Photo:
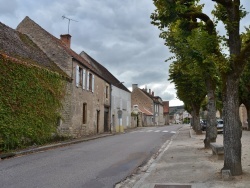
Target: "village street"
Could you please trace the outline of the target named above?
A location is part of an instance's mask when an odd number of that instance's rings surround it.
[[[97,139],[89,141],[49,150],[42,152],[17,157],[4,160],[0,162],[1,167],[0,172],[0,180],[2,188],[30,187],[48,188],[57,187],[63,188],[74,187],[109,188],[114,186],[118,182],[122,180],[132,173],[137,167],[146,163],[161,147],[167,141],[183,126],[181,125],[170,125],[172,126],[142,128],[130,130],[124,134],[120,134]]]

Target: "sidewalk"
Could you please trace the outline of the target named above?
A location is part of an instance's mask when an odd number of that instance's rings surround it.
[[[201,135],[196,135],[189,125],[183,127],[163,150],[159,156],[149,165],[147,169],[142,170],[140,175],[133,174],[132,177],[119,184],[117,187],[131,188],[129,187],[138,188],[210,188],[245,188],[250,187],[250,149],[249,145],[250,141],[250,131],[243,131],[242,140],[242,157],[243,175],[235,177],[233,177],[233,180],[227,181],[222,180],[221,170],[224,164],[223,160],[218,160],[217,157],[212,155],[211,149],[204,149],[204,145],[203,141],[205,137],[205,132]],[[217,138],[217,143],[223,143],[223,135],[219,134]],[[173,186],[178,185],[180,186]]]

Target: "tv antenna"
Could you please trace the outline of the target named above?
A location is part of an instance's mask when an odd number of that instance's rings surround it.
[[[69,31],[70,21],[79,22],[76,20],[74,20],[67,17],[63,15],[62,17],[63,19],[67,19],[68,21],[68,33],[69,35]]]

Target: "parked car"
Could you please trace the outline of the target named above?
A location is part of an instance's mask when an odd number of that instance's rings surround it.
[[[219,133],[223,133],[223,125],[224,123],[222,119],[217,119],[217,132]]]
[[[201,130],[204,131],[206,130],[207,122],[207,120],[203,119],[200,121]]]

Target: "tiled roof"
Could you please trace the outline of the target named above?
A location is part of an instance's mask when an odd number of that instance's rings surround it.
[[[50,39],[49,40],[52,44],[52,42],[56,44],[57,44],[58,48],[59,48],[65,52],[81,64],[92,71],[92,72],[101,77],[108,82],[106,79],[101,76],[99,71],[85,60],[85,59],[75,52],[69,47],[61,40],[57,38],[48,32],[32,20],[27,16],[26,16],[18,26],[17,29],[25,33],[34,32],[30,30],[28,30],[26,26],[28,26],[32,25],[32,27],[37,29],[40,32],[45,33],[45,35],[43,35]],[[47,48],[49,48],[49,45],[47,45]]]
[[[143,112],[142,113],[147,115],[148,116],[153,116],[153,113],[146,109],[147,108],[141,107],[143,108],[139,108],[139,111]]]
[[[130,92],[118,79],[114,76],[103,66],[90,56],[85,52],[81,52],[80,54],[84,59],[84,57],[87,58],[87,62],[88,60],[90,64],[94,67],[95,67],[96,70],[99,71],[100,75],[104,78],[110,83],[115,86],[121,89],[130,93]]]
[[[143,89],[139,89],[144,93],[150,98],[154,101],[154,103],[158,104],[162,104],[159,100],[160,98],[160,100],[162,99],[158,96],[154,96],[150,94],[146,91]]]
[[[67,75],[52,61],[48,58],[46,54],[33,42],[25,35],[11,28],[0,22],[0,52],[16,59],[32,64],[48,69],[52,71],[55,71],[65,76]]]

